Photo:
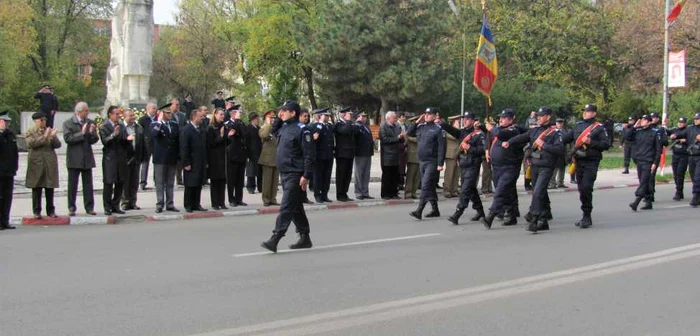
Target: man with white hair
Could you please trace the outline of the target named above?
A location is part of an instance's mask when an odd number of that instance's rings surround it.
[[[398,186],[400,177],[399,166],[399,143],[404,142],[404,134],[397,122],[397,116],[395,112],[390,111],[385,114],[385,121],[380,127],[380,158],[382,171],[381,186],[381,197],[386,200],[391,199],[400,199],[398,195]]]
[[[82,178],[84,206],[87,214],[92,215],[97,215],[94,211],[94,195],[92,169],[96,166],[93,152],[92,145],[99,141],[96,129],[96,124],[88,118],[89,110],[88,104],[84,102],[78,102],[74,107],[75,116],[65,121],[63,125],[63,132],[64,140],[67,145],[66,160],[66,164],[68,171],[68,207],[70,216],[75,216],[76,212],[76,202],[78,182],[78,177]]]

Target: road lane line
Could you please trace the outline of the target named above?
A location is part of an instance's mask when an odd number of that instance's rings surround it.
[[[321,313],[293,318],[246,326],[219,330],[196,334],[190,336],[231,336],[267,332],[277,329],[295,327],[303,324],[316,323],[322,323],[333,319],[350,318],[357,315],[376,314],[389,310],[399,310],[412,305],[420,306],[441,300],[446,301],[458,298],[486,292],[492,292],[511,287],[523,286],[538,282],[547,281],[558,278],[574,277],[578,274],[585,273],[578,277],[585,276],[587,272],[599,272],[601,276],[615,273],[610,270],[619,269],[625,265],[638,263],[650,260],[658,263],[671,261],[674,254],[678,255],[692,250],[693,255],[700,255],[700,243],[697,243],[641,255],[555,272],[526,277],[502,282],[439,293],[363,306],[331,312]]]
[[[311,249],[306,249],[294,250],[288,249],[280,250],[276,253],[287,253],[317,250],[352,246],[374,244],[388,242],[400,241],[439,236],[442,234],[440,233],[431,233],[429,234],[417,235],[400,237],[380,239],[363,241],[328,245],[320,246],[316,246]],[[247,253],[239,254],[235,254],[232,256],[236,258],[273,254],[268,251],[262,251],[260,252]]]

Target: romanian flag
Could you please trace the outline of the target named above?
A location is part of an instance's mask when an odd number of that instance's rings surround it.
[[[492,34],[487,22],[486,14],[484,16],[478,46],[474,72],[473,83],[478,90],[490,99],[491,92],[498,75],[498,69],[496,48]]]
[[[686,0],[682,0],[677,3],[673,7],[668,14],[667,21],[667,23],[671,24],[672,23],[677,19],[681,12]]]

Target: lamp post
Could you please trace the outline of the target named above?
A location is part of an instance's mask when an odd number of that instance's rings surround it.
[[[462,34],[463,49],[462,56],[462,73],[461,94],[460,115],[464,113],[465,107],[465,89],[466,67],[466,33],[463,29]],[[448,0],[448,4],[455,15],[459,19],[460,15],[459,9],[453,0]],[[460,124],[461,126],[463,121],[460,117]]]

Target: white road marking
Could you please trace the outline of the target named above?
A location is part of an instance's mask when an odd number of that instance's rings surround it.
[[[680,205],[677,205],[664,207],[667,209],[682,208],[686,207],[690,207],[690,205],[688,204],[684,204]]]
[[[287,253],[317,250],[360,245],[374,244],[388,242],[399,241],[423,238],[432,237],[441,235],[441,233],[432,233],[428,234],[409,236],[390,238],[371,240],[355,242],[335,244],[329,245],[319,246],[315,246],[311,249],[292,250],[290,249],[278,250],[277,253]],[[234,254],[233,257],[237,258],[241,257],[245,257],[263,255],[272,254],[272,252],[266,251],[257,252],[240,254]]]
[[[257,333],[268,333],[272,335],[303,335],[337,330],[374,323],[466,305],[550,288],[619,273],[631,271],[683,259],[700,256],[700,243],[698,243],[641,255],[560,271],[501,282],[434,294],[335,311],[234,328],[220,330],[197,334],[190,336],[230,336]]]

